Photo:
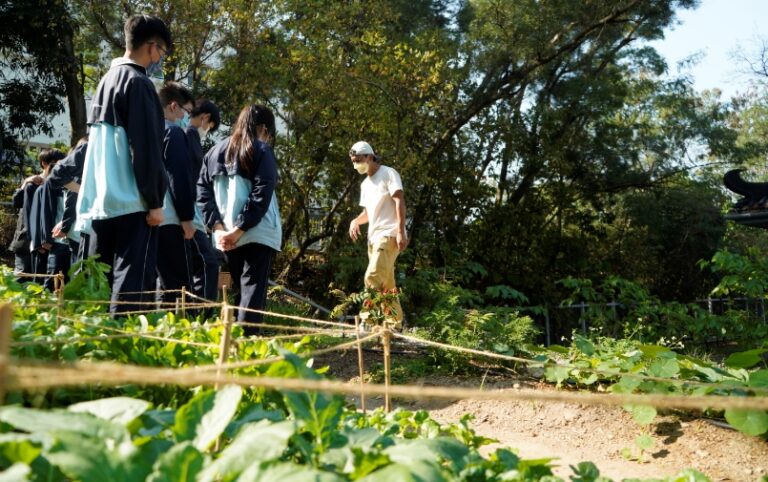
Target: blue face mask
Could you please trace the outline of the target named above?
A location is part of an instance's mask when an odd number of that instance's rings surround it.
[[[147,76],[152,77],[162,77],[163,73],[162,65],[163,63],[163,58],[161,57],[158,62],[154,62],[149,65],[146,70]]]
[[[176,125],[184,129],[188,127],[189,125],[190,120],[190,116],[188,112],[185,112],[183,117],[181,119],[177,119],[175,122]]]

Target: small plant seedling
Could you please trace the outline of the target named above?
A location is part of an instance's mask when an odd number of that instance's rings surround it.
[[[621,449],[621,454],[624,459],[632,461],[636,461],[642,463],[646,463],[645,454],[652,449],[655,444],[653,437],[648,434],[642,434],[635,438],[634,444],[634,448],[626,447]]]

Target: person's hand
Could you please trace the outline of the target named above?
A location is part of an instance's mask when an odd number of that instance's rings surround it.
[[[219,238],[219,248],[223,251],[227,251],[236,248],[236,244],[245,232],[237,227],[235,227],[231,230],[223,233]]]
[[[396,240],[398,248],[401,252],[405,250],[409,243],[409,240],[403,230],[398,230],[396,236]]]
[[[40,251],[41,253],[45,251],[49,251],[52,247],[52,243],[50,243],[46,242],[42,244]]]
[[[44,178],[42,176],[38,175],[32,175],[24,180],[23,185],[25,185],[28,183],[32,183],[38,185],[42,184],[44,182]]]
[[[213,247],[221,251],[225,251],[221,246],[220,239],[227,233],[224,225],[220,223],[216,223],[213,227],[212,231],[213,239]]]
[[[354,241],[356,241],[360,235],[360,226],[356,219],[353,219],[350,223],[349,230],[349,234],[350,238]]]
[[[59,239],[65,238],[67,234],[67,233],[62,230],[63,223],[61,221],[56,224],[52,230],[52,234],[54,238]]]
[[[159,226],[163,222],[164,218],[163,212],[162,208],[155,208],[149,210],[146,217],[146,221],[149,226]]]
[[[196,229],[193,225],[192,221],[183,221],[180,223],[184,234],[184,238],[185,240],[189,240],[193,238],[195,233]]]

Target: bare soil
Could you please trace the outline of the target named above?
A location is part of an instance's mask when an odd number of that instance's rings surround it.
[[[568,480],[573,471],[568,467],[585,460],[595,463],[603,475],[617,481],[632,478],[655,478],[672,476],[689,467],[706,474],[712,481],[759,481],[768,474],[768,441],[743,434],[705,419],[682,413],[670,412],[662,414],[648,427],[642,427],[622,408],[545,402],[517,402],[458,400],[394,400],[392,405],[410,410],[426,409],[433,418],[443,423],[456,422],[467,412],[474,416],[473,428],[481,435],[495,439],[499,442],[483,449],[485,454],[499,447],[513,448],[522,458],[554,458],[555,474]],[[406,382],[412,384],[444,386],[481,387],[488,389],[516,390],[522,387],[543,390],[556,390],[553,386],[510,374],[485,376],[481,373],[477,376],[460,377],[432,376]],[[359,377],[357,355],[354,351],[330,354],[316,360],[316,366],[330,365],[330,376],[358,384]],[[634,440],[646,432],[654,439],[654,447],[640,458]],[[370,373],[375,364],[381,363],[381,353],[368,351],[364,354],[366,373]],[[368,409],[383,405],[383,399],[366,400]],[[394,354],[392,365],[398,365],[398,355]],[[626,448],[633,452],[629,458],[624,453]]]

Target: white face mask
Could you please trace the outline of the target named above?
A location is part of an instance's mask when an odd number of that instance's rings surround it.
[[[362,175],[367,174],[368,170],[368,166],[367,162],[363,162],[359,163],[358,162],[354,162],[353,164],[355,169],[358,173]]]
[[[201,126],[197,128],[198,133],[200,138],[203,139],[206,137],[210,129],[209,128],[205,128],[205,129]]]

